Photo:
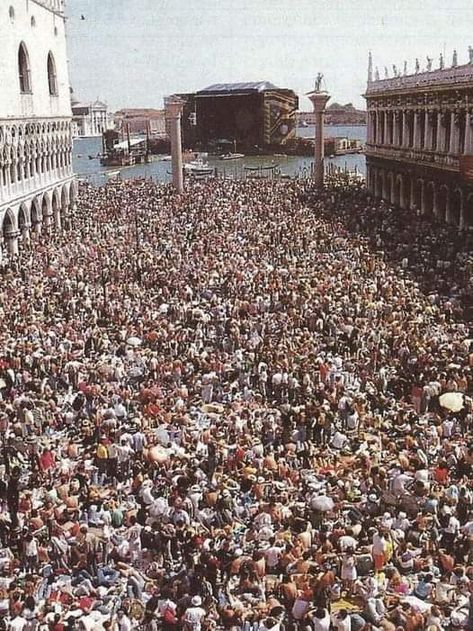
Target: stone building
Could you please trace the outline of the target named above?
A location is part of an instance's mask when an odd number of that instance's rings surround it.
[[[95,102],[83,102],[72,101],[72,106],[73,123],[77,131],[77,135],[81,137],[99,137],[112,126],[108,112],[108,106],[104,103],[97,99]]]
[[[421,70],[417,60],[414,74],[401,73],[393,66],[393,76],[389,78],[386,68],[384,78],[380,80],[378,70],[374,75],[370,56],[366,95],[368,116],[366,155],[367,163],[367,185],[373,195],[395,205],[433,216],[442,221],[458,225],[461,230],[473,224],[473,134],[473,50],[470,48],[470,63],[458,66],[456,51],[451,65],[447,69],[441,56],[438,69],[432,70],[432,60],[427,58],[427,69]]]
[[[69,220],[76,193],[72,170],[71,114],[66,51],[64,0],[7,0],[0,3],[0,40],[2,44],[0,63],[0,217],[2,253],[17,254],[20,241],[29,242],[32,230],[37,233],[57,230]]]

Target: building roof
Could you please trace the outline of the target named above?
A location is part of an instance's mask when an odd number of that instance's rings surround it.
[[[258,82],[230,83],[214,84],[205,88],[196,93],[198,94],[240,92],[262,92],[266,90],[273,90],[278,88],[274,84],[268,81],[262,81]]]
[[[465,65],[420,72],[415,74],[381,79],[370,81],[367,86],[366,96],[370,97],[383,93],[429,89],[434,87],[451,88],[470,87],[473,83],[473,64],[465,64]]]

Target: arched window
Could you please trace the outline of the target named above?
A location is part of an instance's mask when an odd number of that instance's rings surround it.
[[[54,58],[51,52],[48,55],[47,66],[48,74],[48,78],[49,92],[51,96],[58,96],[57,81],[56,66]]]
[[[25,44],[21,43],[19,48],[18,55],[18,67],[20,86],[20,91],[23,93],[31,93],[31,80],[29,58],[27,50]]]

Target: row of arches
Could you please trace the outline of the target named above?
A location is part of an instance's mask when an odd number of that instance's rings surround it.
[[[55,123],[42,124],[38,134],[38,128],[28,129],[28,125],[20,126],[0,126],[0,198],[2,187],[7,187],[42,174],[62,170],[60,174],[63,177],[70,174],[72,165],[72,142],[70,132],[64,125],[62,120]],[[48,130],[43,133],[43,129]]]
[[[368,166],[367,171],[367,186],[372,195],[402,209],[410,209],[427,216],[431,216],[437,220],[455,225],[462,229],[473,226],[473,192],[464,190],[460,186],[437,181],[431,178],[398,172],[383,168]]]
[[[1,224],[1,247],[3,255],[7,254],[13,256],[18,254],[20,247],[27,247],[31,240],[32,232],[37,235],[44,233],[49,233],[70,227],[71,221],[71,214],[76,202],[77,190],[75,182],[72,181],[37,195],[17,206],[7,207],[0,218]]]

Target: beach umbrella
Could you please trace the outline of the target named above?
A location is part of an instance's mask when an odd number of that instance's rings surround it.
[[[459,392],[449,392],[440,396],[439,401],[441,407],[448,410],[453,413],[458,412],[464,408],[464,397],[463,393]]]
[[[334,509],[334,503],[333,499],[324,495],[316,497],[311,500],[311,507],[316,510],[323,512],[328,512]]]
[[[129,346],[136,347],[140,346],[142,342],[141,339],[135,336],[133,336],[127,339],[127,343]]]

